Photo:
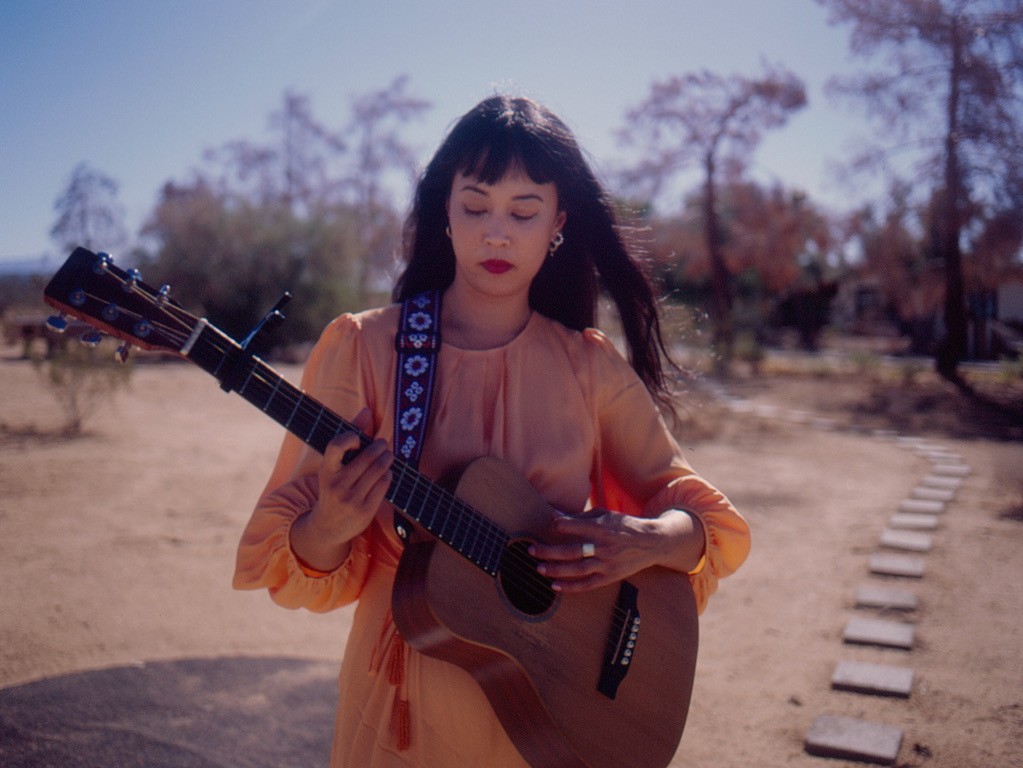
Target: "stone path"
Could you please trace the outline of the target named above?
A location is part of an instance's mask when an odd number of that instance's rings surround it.
[[[907,581],[926,578],[926,556],[932,549],[941,526],[941,519],[970,469],[960,457],[921,439],[895,436],[897,444],[933,462],[931,471],[898,507],[879,537],[878,550],[868,558],[868,572],[871,579],[857,589],[855,605],[858,612],[876,612],[850,618],[843,632],[843,643],[877,647],[883,653],[900,652],[911,657],[918,625],[914,620],[879,618],[895,610],[915,619],[920,607],[915,593],[904,586]],[[805,738],[804,749],[812,755],[888,765],[895,765],[904,737],[903,730],[896,725],[823,714],[815,719]],[[914,672],[911,667],[900,664],[858,662],[843,660],[838,662],[831,680],[832,690],[857,695],[909,698],[913,692]],[[926,628],[925,618],[918,623]]]
[[[930,471],[892,513],[887,528],[880,532],[877,551],[869,555],[867,566],[869,580],[857,589],[855,603],[856,616],[850,618],[842,633],[843,644],[876,647],[879,654],[900,653],[900,660],[912,655],[918,626],[926,627],[926,621],[919,618],[920,604],[910,585],[926,577],[927,554],[931,551],[942,526],[941,519],[955,499],[956,493],[971,470],[960,455],[923,439],[880,430],[869,433],[876,439],[891,441],[931,462]],[[896,725],[822,713],[815,719],[805,737],[804,749],[810,755],[894,766],[905,737],[902,729]],[[832,676],[830,688],[840,695],[883,696],[907,699],[912,695],[915,672],[905,664],[873,663],[839,660]],[[843,428],[835,420],[815,418],[803,411],[788,411],[772,406],[755,405],[719,391],[718,395],[732,410],[766,419],[781,419],[829,431]],[[897,611],[907,618],[895,620],[886,617]]]

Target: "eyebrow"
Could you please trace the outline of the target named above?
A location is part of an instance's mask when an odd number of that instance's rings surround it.
[[[516,201],[524,201],[535,200],[543,203],[544,198],[539,193],[525,193],[511,198]],[[468,191],[483,195],[488,197],[488,192],[480,186],[473,184],[467,184],[460,188],[460,191]]]

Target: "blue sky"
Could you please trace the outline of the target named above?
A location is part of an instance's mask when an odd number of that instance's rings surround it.
[[[784,65],[806,80],[810,105],[762,143],[752,173],[758,178],[804,189],[825,206],[842,211],[865,197],[838,185],[829,169],[867,129],[849,105],[834,105],[822,92],[827,77],[863,66],[848,56],[847,29],[828,26],[824,9],[810,0],[520,0],[498,3],[462,0],[343,2],[329,0],[5,0],[0,7],[0,262],[57,252],[47,233],[55,220],[53,204],[77,164],[83,161],[118,181],[129,228],[135,232],[154,205],[159,187],[169,179],[186,179],[208,149],[236,139],[268,140],[268,115],[279,107],[286,89],[309,95],[315,116],[334,129],[346,124],[352,97],[385,87],[399,75],[410,75],[409,92],[433,102],[433,109],[405,134],[425,161],[453,120],[494,89],[530,95],[548,104],[570,124],[598,167],[613,165],[620,152],[614,132],[623,125],[625,111],[643,99],[653,81],[699,69],[751,75],[761,72],[761,61]]]

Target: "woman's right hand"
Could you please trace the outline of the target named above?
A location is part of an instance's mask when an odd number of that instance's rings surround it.
[[[319,497],[312,510],[296,520],[291,529],[291,546],[300,559],[317,570],[331,571],[338,567],[347,556],[350,542],[370,525],[384,499],[391,480],[392,455],[385,440],[377,439],[358,452],[346,464],[345,455],[360,448],[360,439],[354,432],[336,438],[328,444],[318,473]],[[368,409],[362,409],[352,423],[364,433],[372,429],[372,417]]]

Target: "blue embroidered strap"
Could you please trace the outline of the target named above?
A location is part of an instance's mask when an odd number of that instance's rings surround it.
[[[406,300],[402,304],[400,325],[395,340],[397,355],[395,399],[394,451],[412,467],[417,468],[425,440],[427,423],[435,378],[436,361],[440,346],[440,291],[432,290]],[[400,516],[396,511],[395,527],[404,539]]]

